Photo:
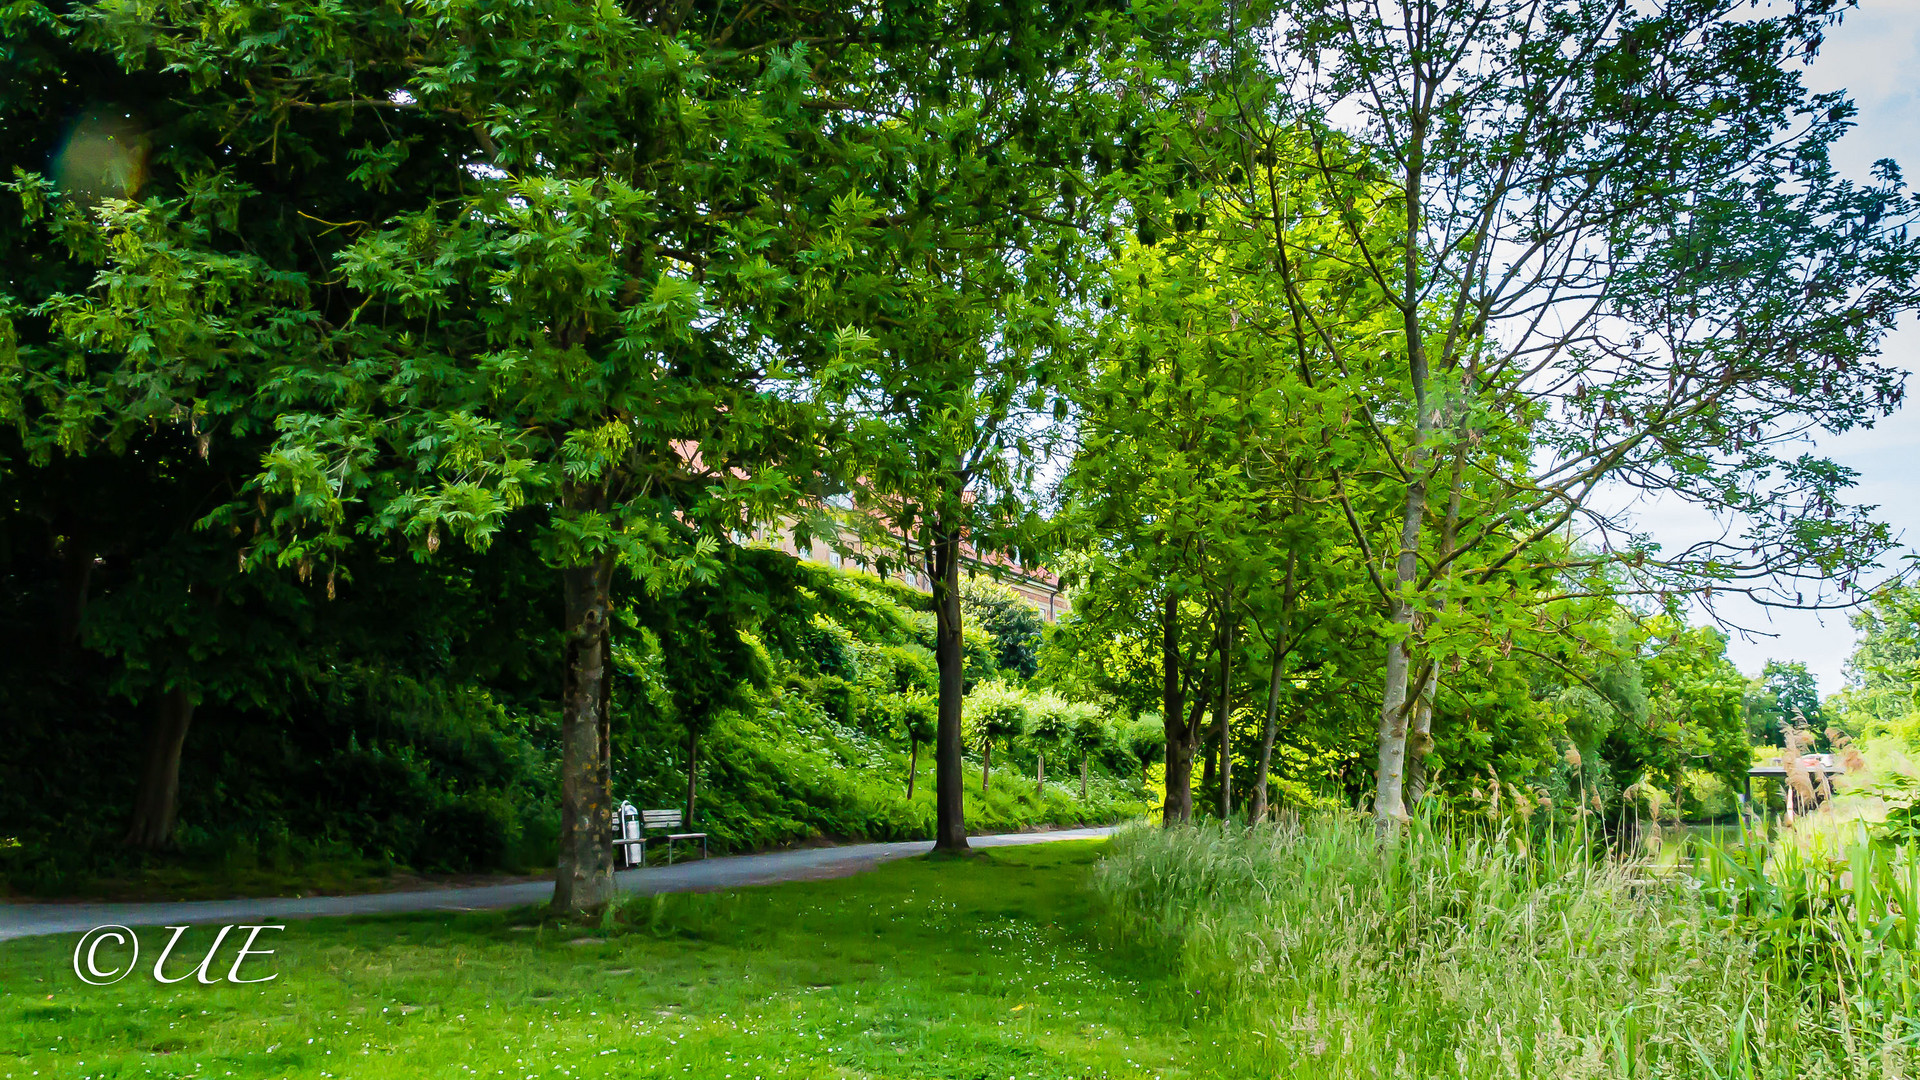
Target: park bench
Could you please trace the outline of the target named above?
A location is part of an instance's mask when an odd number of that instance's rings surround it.
[[[707,856],[707,836],[706,832],[675,831],[683,828],[683,811],[676,809],[645,810],[642,815],[645,830],[666,832],[668,863],[673,863],[674,841],[698,839],[701,843],[703,859]]]
[[[665,832],[669,865],[673,861],[675,841],[698,839],[701,843],[703,859],[707,854],[707,836],[706,832],[684,831],[683,811],[676,809],[661,809],[638,811],[629,802],[622,802],[613,814],[612,837],[615,848],[615,869],[625,869],[644,865],[646,844],[650,833]]]

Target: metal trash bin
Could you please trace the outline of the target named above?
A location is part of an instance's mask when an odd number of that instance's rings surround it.
[[[614,868],[618,870],[632,868],[644,865],[645,836],[642,828],[640,812],[630,803],[622,801],[615,809],[612,818],[612,839],[614,846]]]

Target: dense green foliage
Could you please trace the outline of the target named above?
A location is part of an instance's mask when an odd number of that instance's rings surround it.
[[[0,748],[0,809],[8,826],[0,864],[12,886],[31,892],[196,890],[177,876],[191,868],[242,891],[296,888],[304,881],[416,871],[526,870],[551,865],[558,832],[554,819],[556,713],[550,643],[503,633],[514,587],[537,615],[543,574],[514,579],[502,545],[457,576],[395,574],[390,595],[356,588],[302,626],[310,647],[332,642],[325,667],[258,698],[202,710],[183,757],[178,853],[160,858],[119,850],[146,720],[142,711],[85,683],[111,668],[102,654],[80,649],[69,667],[32,648],[34,608],[12,607],[19,648],[8,652],[10,742]],[[924,779],[906,796],[913,733],[925,745],[932,690],[931,619],[925,595],[870,576],[838,572],[764,549],[742,552],[764,577],[755,586],[736,576],[730,599],[770,605],[745,623],[681,618],[658,624],[659,602],[640,593],[625,599],[615,640],[614,793],[645,808],[685,806],[688,716],[702,734],[697,818],[719,853],[818,839],[909,839],[927,836],[932,824],[931,788]],[[1037,790],[1029,780],[968,793],[969,818],[980,831],[1009,831],[1050,824],[1104,823],[1138,813],[1145,801],[1139,746],[1109,738],[1105,716],[1081,705],[1093,732],[1001,746],[998,763],[1032,774],[1037,752],[1059,752],[1077,771]],[[724,667],[693,654],[692,633],[735,641],[760,670],[754,683],[729,683],[727,700],[699,699],[691,671]],[[977,682],[995,692],[1063,707],[1052,695],[1003,690],[993,648],[983,634],[972,653]],[[411,587],[431,587],[450,622],[432,639],[394,611],[423,603]],[[111,612],[120,582],[103,570],[95,603]],[[383,624],[405,635],[335,638]],[[1084,754],[1092,767],[1085,799],[1076,774]],[[489,670],[476,668],[489,655],[511,655]],[[452,599],[464,594],[476,607],[461,614]]]
[[[359,586],[329,604],[280,579],[239,573],[224,559],[187,564],[198,576],[181,588],[175,546],[109,548],[89,575],[86,629],[72,641],[48,630],[60,602],[43,523],[18,513],[6,519],[16,541],[0,564],[0,674],[7,688],[0,710],[7,736],[0,748],[0,865],[11,882],[32,889],[72,890],[89,877],[115,875],[142,861],[121,849],[153,720],[148,678],[188,672],[204,698],[182,749],[178,845],[189,862],[225,865],[262,861],[282,871],[328,862],[450,870],[546,864],[553,844],[551,732],[547,725],[553,642],[515,624],[539,624],[553,597],[533,586],[511,546],[428,570],[368,558],[354,565]]]
[[[1036,675],[1044,624],[1038,612],[1009,588],[989,580],[970,577],[962,581],[961,606],[968,626],[976,628],[992,639],[995,663],[1001,669],[1022,680]]]
[[[1894,734],[1909,747],[1920,747],[1920,590],[1905,585],[1886,590],[1851,618],[1858,639],[1847,667],[1848,684],[1828,702],[1842,728],[1855,734]]]
[[[318,853],[427,869],[556,863],[556,905],[594,912],[611,898],[607,821],[616,796],[702,814],[724,849],[824,835],[919,835],[964,847],[973,753],[984,826],[1121,813],[1158,746],[1164,817],[1268,818],[1281,804],[1371,805],[1383,836],[1424,806],[1543,805],[1555,819],[1725,814],[1752,736],[1822,715],[1805,668],[1772,666],[1755,687],[1731,669],[1719,634],[1682,621],[1689,597],[1735,590],[1793,605],[1850,598],[1892,536],[1847,497],[1851,472],[1792,446],[1805,432],[1869,426],[1899,407],[1902,375],[1875,350],[1918,293],[1920,209],[1890,162],[1850,179],[1829,161],[1852,108],[1794,71],[1840,8],[1818,0],[1748,19],[1733,0],[1604,12],[1578,0],[1500,0],[1349,11],[1312,0],[1234,5],[1094,0],[905,4],[284,3],[25,3],[0,10],[10,81],[0,92],[0,452],[0,621],[8,638],[3,854],[16,876],[56,883],[109,848]],[[1622,484],[1694,504],[1729,523],[1722,539],[1667,552],[1607,507]],[[1075,615],[1053,631],[1020,599],[963,571],[1041,562],[1067,573]],[[931,596],[822,576],[764,539],[910,572]],[[1893,709],[1886,674],[1835,715]]]

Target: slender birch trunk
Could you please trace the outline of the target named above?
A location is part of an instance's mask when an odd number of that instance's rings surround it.
[[[1399,557],[1396,561],[1395,592],[1390,600],[1393,635],[1387,644],[1384,672],[1384,691],[1379,723],[1374,814],[1376,831],[1383,836],[1393,832],[1406,817],[1403,799],[1403,786],[1408,722],[1411,710],[1407,697],[1411,641],[1415,611],[1413,594],[1417,584],[1418,546],[1425,503],[1425,484],[1417,479],[1409,483],[1405,504]]]
[[[1256,766],[1249,817],[1249,823],[1257,823],[1265,820],[1268,814],[1270,776],[1272,752],[1277,737],[1277,719],[1286,653],[1276,646],[1270,666],[1269,689],[1266,702],[1260,750]]]
[[[1269,808],[1269,792],[1272,752],[1277,737],[1278,715],[1286,658],[1292,647],[1292,614],[1297,595],[1298,552],[1290,547],[1283,584],[1280,626],[1272,642],[1268,693],[1264,712],[1261,741],[1249,818],[1250,824],[1266,820]],[[1299,513],[1301,494],[1295,484],[1292,513]]]
[[[1401,459],[1406,481],[1389,611],[1393,631],[1386,648],[1376,776],[1375,827],[1380,836],[1391,834],[1406,817],[1403,793],[1407,725],[1411,709],[1407,696],[1410,655],[1416,615],[1420,544],[1427,503],[1427,479],[1424,473],[1433,426],[1428,399],[1429,370],[1422,323],[1420,243],[1427,113],[1417,108],[1409,119],[1409,134],[1403,194],[1404,230],[1401,238],[1402,272],[1400,307],[1406,344],[1408,373],[1415,406],[1413,439]]]
[[[1406,802],[1410,809],[1424,798],[1429,778],[1424,761],[1433,748],[1432,720],[1440,673],[1436,659],[1429,655],[1425,659],[1408,737]],[[1453,569],[1452,557],[1455,552],[1464,491],[1467,447],[1465,435],[1456,422],[1453,459],[1449,477],[1448,502],[1437,540],[1435,558],[1440,565],[1438,590],[1434,603],[1436,613],[1445,611],[1449,603]]]
[[[1434,686],[1432,674],[1428,674],[1415,700],[1407,737],[1407,776],[1404,795],[1405,804],[1409,811],[1420,803],[1425,795],[1429,776],[1424,762],[1432,747],[1431,726],[1432,721]]]
[[[1163,805],[1163,826],[1190,821],[1192,812],[1193,733],[1190,725],[1185,723],[1185,699],[1178,638],[1178,598],[1170,594],[1163,600],[1162,621],[1162,701],[1165,761],[1165,799]]]
[[[1218,810],[1222,821],[1232,820],[1232,753],[1230,720],[1231,716],[1231,665],[1236,622],[1231,615],[1232,593],[1230,589],[1223,607],[1221,636],[1220,674],[1215,705],[1216,725],[1219,733],[1220,779]]]

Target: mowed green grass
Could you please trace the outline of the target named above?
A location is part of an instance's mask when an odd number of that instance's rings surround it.
[[[923,1078],[953,1080],[1262,1074],[1258,1062],[1239,1059],[1227,1030],[1196,1011],[1192,997],[1136,958],[1100,947],[1087,877],[1101,842],[1059,842],[948,860],[905,860],[853,878],[643,900],[623,910],[610,929],[541,925],[532,912],[294,922],[242,976],[280,975],[260,986],[155,985],[150,962],[169,932],[143,929],[144,969],[112,987],[85,987],[70,968],[76,935],[0,943],[0,1077],[502,1077]],[[182,953],[196,962],[214,931],[196,927]]]

